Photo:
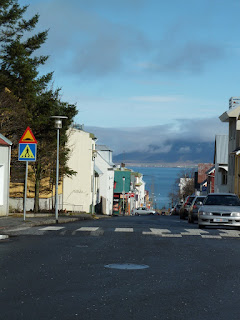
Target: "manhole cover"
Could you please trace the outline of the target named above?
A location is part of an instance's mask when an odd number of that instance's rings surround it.
[[[107,268],[117,269],[126,270],[136,270],[149,268],[149,266],[147,265],[129,264],[131,263],[125,263],[121,264],[109,264],[104,266]]]

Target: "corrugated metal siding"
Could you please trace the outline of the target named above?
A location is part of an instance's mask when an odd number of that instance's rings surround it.
[[[228,135],[216,135],[216,157],[215,162],[219,164],[228,164]]]

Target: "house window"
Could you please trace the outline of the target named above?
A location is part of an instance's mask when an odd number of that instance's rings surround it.
[[[222,171],[222,185],[227,185],[227,171],[223,170]]]

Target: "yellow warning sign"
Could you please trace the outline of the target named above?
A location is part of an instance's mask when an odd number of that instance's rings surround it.
[[[27,127],[27,128],[24,133],[22,137],[19,142],[20,143],[37,143],[37,142],[30,128],[31,127]]]
[[[32,152],[29,146],[30,145],[26,145],[26,146],[22,152],[20,156],[20,160],[21,158],[34,159],[35,157]]]

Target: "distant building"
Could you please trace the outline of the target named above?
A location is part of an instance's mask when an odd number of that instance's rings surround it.
[[[97,171],[99,175],[99,180],[97,192],[96,207],[96,212],[108,215],[112,215],[113,211],[113,198],[114,176],[114,169],[115,165],[112,161],[112,151],[107,146],[103,145],[96,145],[95,171]]]
[[[117,215],[125,213],[130,213],[129,202],[129,196],[131,181],[131,170],[122,167],[119,169],[115,169],[114,174],[114,193],[113,214]]]

